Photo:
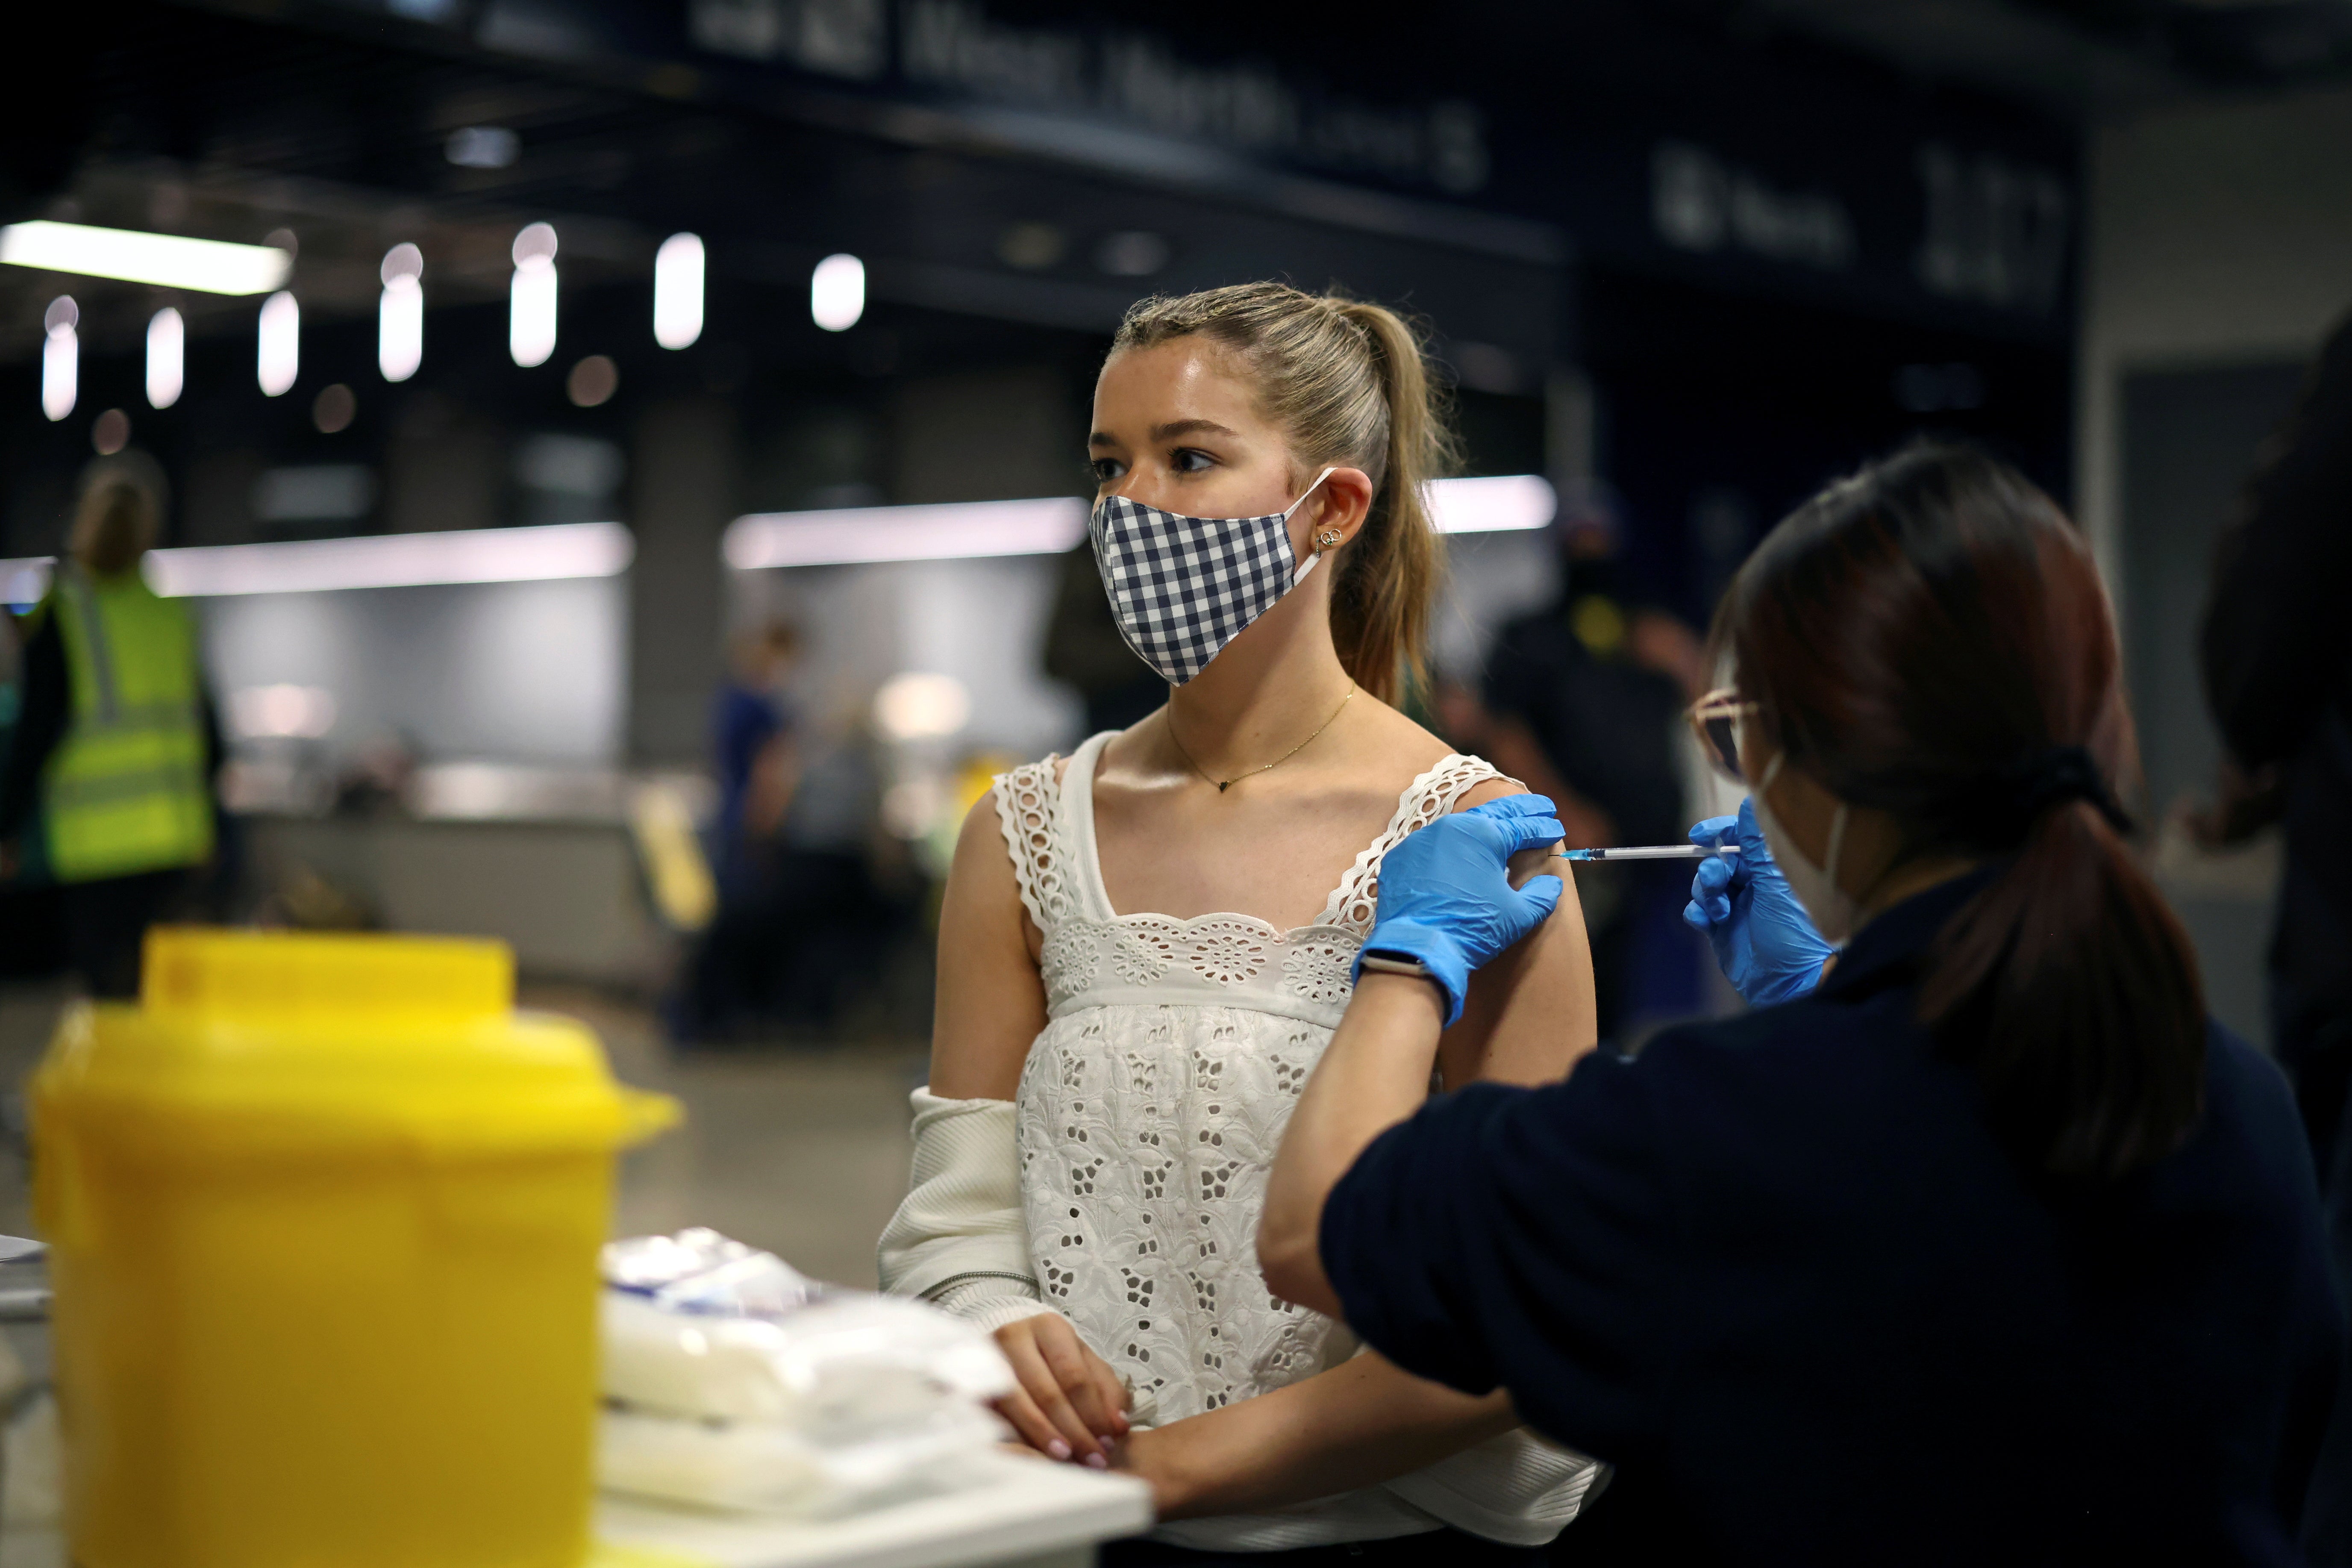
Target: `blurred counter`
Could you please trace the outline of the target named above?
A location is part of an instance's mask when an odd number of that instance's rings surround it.
[[[1094,1562],[1097,1543],[1148,1530],[1153,1521],[1149,1485],[1132,1477],[1103,1474],[1007,1453],[978,1455],[952,1489],[831,1521],[795,1521],[690,1512],[608,1497],[599,1503],[593,1568],[1084,1568]]]
[[[366,808],[332,811],[323,791],[273,786],[280,782],[248,771],[231,779],[226,794],[238,818],[247,884],[263,896],[265,920],[303,925],[369,925],[394,931],[493,936],[509,942],[527,977],[635,986],[655,981],[665,970],[676,942],[649,902],[635,822],[646,792],[661,792],[685,818],[702,817],[710,786],[696,776],[461,763],[421,768]]]

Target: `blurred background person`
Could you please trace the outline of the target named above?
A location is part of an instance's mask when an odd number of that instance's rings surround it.
[[[672,1006],[671,1030],[683,1042],[700,1042],[720,1037],[768,1014],[775,973],[788,961],[794,926],[784,888],[778,836],[800,781],[794,716],[784,689],[799,652],[799,632],[790,622],[772,618],[730,640],[727,670],[711,707],[711,756],[719,803],[708,837],[719,902],[716,915],[690,954],[685,988]]]
[[[877,876],[876,800],[879,787],[862,725],[852,723],[821,734],[803,721],[787,690],[803,643],[793,623],[772,618],[735,641],[730,674],[713,707],[713,754],[719,800],[711,837],[719,903],[712,923],[695,944],[682,990],[671,1005],[671,1032],[683,1043],[714,1043],[759,1039],[782,1028],[831,1025],[887,963],[888,941],[905,913]]]
[[[2268,960],[2273,1054],[2291,1077],[2322,1186],[2339,1288],[2352,1298],[2352,625],[2342,613],[2340,589],[2352,571],[2352,319],[2332,334],[2294,413],[2265,446],[2237,514],[2221,538],[2200,649],[2209,703],[2227,746],[2217,805],[2191,821],[2200,838],[2217,847],[2242,843],[2273,823],[2283,825],[2284,858]],[[2313,1564],[2352,1564],[2352,1383],[2340,1389],[2336,1415],[2305,1516],[2305,1548]]]
[[[1560,552],[1561,590],[1549,605],[1504,626],[1487,662],[1484,689],[1486,754],[1507,772],[1555,800],[1571,847],[1674,843],[1686,826],[1680,714],[1704,686],[1704,653],[1691,627],[1643,590],[1620,548],[1622,527],[1607,500],[1589,492],[1565,495],[1554,528]],[[1597,867],[1579,879],[1592,942],[1602,1037],[1624,1047],[1643,1026],[1699,1013],[1706,995],[1700,952],[1679,923],[1686,871],[1666,862]]]
[[[51,587],[33,613],[24,653],[21,707],[0,784],[0,863],[11,871],[26,860],[26,836],[39,831],[39,851],[64,892],[65,931],[69,961],[94,995],[115,1000],[137,994],[141,944],[147,928],[169,913],[215,847],[213,784],[223,754],[218,725],[204,679],[194,626],[182,604],[158,596],[142,577],[141,563],[161,531],[157,490],[122,468],[105,468],[94,474],[82,494]]]
[[[729,668],[712,707],[713,761],[719,804],[712,829],[714,863],[724,904],[730,892],[742,897],[760,875],[760,865],[789,805],[795,784],[794,715],[786,689],[800,649],[800,633],[791,622],[773,618],[731,640]]]

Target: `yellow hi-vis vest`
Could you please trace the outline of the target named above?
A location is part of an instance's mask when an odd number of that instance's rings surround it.
[[[202,863],[213,852],[214,823],[207,784],[194,630],[182,605],[158,597],[134,571],[101,580],[62,560],[49,598],[67,658],[71,703],[69,726],[45,773],[49,861],[58,879],[69,883]]]

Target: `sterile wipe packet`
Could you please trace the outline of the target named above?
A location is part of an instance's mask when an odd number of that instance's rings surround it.
[[[940,1409],[924,1422],[881,1438],[844,1446],[821,1445],[793,1428],[764,1423],[713,1423],[607,1407],[599,1422],[598,1483],[607,1490],[714,1509],[814,1517],[844,1513],[911,1489],[931,1489],[953,1484],[959,1459],[991,1448],[1006,1436],[1003,1425],[982,1408]]]
[[[600,1480],[609,1489],[714,1507],[829,1513],[918,1479],[949,1455],[984,1449],[1006,1434],[985,1403],[1016,1386],[1010,1369],[989,1334],[921,1302],[818,1284],[776,1258],[705,1229],[614,1242],[604,1249],[602,1312],[605,1412],[600,1445]]]

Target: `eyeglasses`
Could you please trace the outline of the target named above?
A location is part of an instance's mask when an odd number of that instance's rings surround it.
[[[1736,688],[1726,687],[1706,693],[1687,710],[1686,719],[1711,763],[1736,782],[1744,779],[1738,754],[1737,735],[1738,720],[1759,712],[1759,704],[1741,699]]]

